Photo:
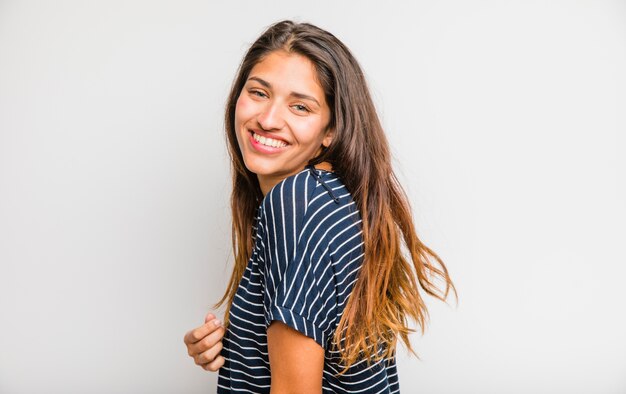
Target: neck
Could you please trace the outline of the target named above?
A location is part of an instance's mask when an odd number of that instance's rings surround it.
[[[332,165],[328,162],[323,162],[316,165],[315,166],[316,169],[319,169],[332,172]]]

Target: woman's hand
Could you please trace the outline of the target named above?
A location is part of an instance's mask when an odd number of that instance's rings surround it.
[[[220,354],[223,346],[222,341],[225,331],[220,320],[219,320],[210,312],[205,318],[204,324],[186,333],[184,338],[184,342],[187,347],[189,356],[193,358],[195,363],[200,366],[205,370],[215,372],[223,365],[225,360]]]

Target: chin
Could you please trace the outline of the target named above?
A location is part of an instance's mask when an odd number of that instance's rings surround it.
[[[252,159],[245,161],[246,168],[251,172],[257,175],[261,175],[262,176],[271,174],[276,172],[276,165]]]

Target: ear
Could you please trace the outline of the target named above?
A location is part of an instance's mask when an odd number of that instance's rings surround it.
[[[333,139],[334,135],[334,129],[329,129],[331,128],[327,129],[327,130],[323,140],[322,141],[322,145],[326,148],[328,148],[330,145]]]

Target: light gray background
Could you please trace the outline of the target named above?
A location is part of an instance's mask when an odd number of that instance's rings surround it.
[[[396,168],[410,196],[421,238],[445,259],[460,293],[459,306],[431,302],[431,322],[425,335],[412,337],[421,360],[399,351],[399,368],[403,393],[626,393],[626,251],[626,161],[624,157],[626,124],[626,1],[413,1],[387,5],[357,1],[274,2],[142,1],[0,1],[0,393],[206,393],[215,391],[216,376],[193,365],[181,340],[186,331],[197,326],[224,289],[230,262],[228,203],[229,169],[222,130],[222,108],[235,70],[247,47],[269,23],[285,18],[313,22],[337,35],[354,51],[366,73],[396,158]]]

